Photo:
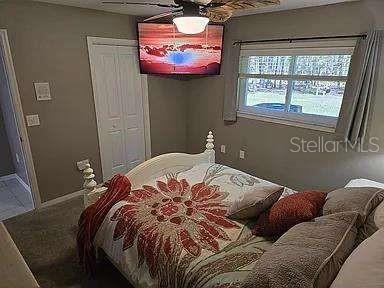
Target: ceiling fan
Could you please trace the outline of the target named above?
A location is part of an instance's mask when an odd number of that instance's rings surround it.
[[[219,23],[224,22],[230,18],[235,11],[250,8],[259,8],[271,5],[279,5],[281,0],[174,0],[174,4],[155,3],[147,2],[112,1],[102,1],[103,4],[134,5],[154,6],[171,9],[171,10],[148,18],[142,21],[146,22],[171,16],[179,32],[186,34],[195,34],[203,32],[209,21]]]

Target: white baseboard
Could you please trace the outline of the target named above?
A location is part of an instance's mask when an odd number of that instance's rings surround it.
[[[24,182],[20,176],[15,173],[12,174],[3,176],[0,177],[0,181],[4,181],[12,179],[16,179],[30,194],[31,192],[31,190],[29,186]]]
[[[12,179],[16,179],[29,193],[31,193],[31,189],[30,188],[22,179],[18,174],[14,173],[13,174],[2,176],[0,177],[0,181],[4,181]]]
[[[26,184],[21,177],[17,174],[14,175],[16,175],[15,177],[22,186],[30,193],[31,193],[31,189],[30,189],[29,185]]]
[[[29,186],[24,182],[20,176],[15,173],[12,174],[3,176],[0,177],[0,181],[4,181],[8,180],[15,179],[29,192],[31,193],[31,190]]]
[[[7,175],[3,176],[0,176],[0,181],[4,181],[12,179],[15,179],[16,178],[16,174],[14,173],[12,174]]]
[[[62,202],[64,202],[76,197],[78,197],[85,194],[86,189],[82,189],[82,190],[77,191],[70,194],[65,195],[42,203],[40,208],[43,208],[58,204]]]

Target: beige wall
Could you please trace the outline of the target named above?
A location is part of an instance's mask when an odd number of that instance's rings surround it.
[[[168,152],[186,152],[186,145],[187,129],[186,131],[187,117],[186,113],[187,107],[187,99],[185,92],[186,81],[177,80],[173,78],[156,76],[148,76],[148,91],[150,108],[151,128],[152,156],[156,156]]]
[[[223,144],[227,145],[227,154],[217,153],[218,161],[241,169],[261,177],[298,189],[328,189],[344,185],[348,179],[361,177],[384,181],[384,154],[376,154],[349,152],[331,153],[293,153],[288,150],[295,148],[290,142],[291,137],[298,137],[308,140],[317,140],[320,135],[327,139],[334,139],[330,134],[293,127],[240,118],[236,124],[225,126],[222,120],[222,108],[224,89],[224,76],[213,77],[188,81],[190,93],[188,97],[188,132],[187,137],[188,149],[191,153],[200,151],[207,131],[212,128],[215,132],[216,148]],[[367,31],[372,26],[384,28],[384,2],[380,1],[367,1],[268,14],[234,18],[227,27],[225,42],[228,46],[235,38],[244,40],[315,36],[324,35],[353,34]],[[380,137],[380,144],[384,148],[384,71],[382,66],[377,85],[376,101],[371,130],[371,136]],[[246,160],[238,160],[239,149],[246,150]]]
[[[47,201],[81,189],[81,175],[76,169],[75,162],[89,157],[99,179],[101,172],[96,122],[86,41],[86,36],[132,39],[136,39],[136,23],[133,17],[91,10],[27,1],[10,1],[0,2],[0,28],[4,28],[8,31],[23,108],[25,114],[40,114],[41,126],[28,128],[28,132],[42,201]],[[175,135],[179,130],[170,130],[165,126],[161,126],[162,118],[157,118],[152,130],[156,129],[152,140],[153,150],[158,153],[169,150],[165,141],[157,145],[156,140],[164,136],[169,137],[168,141],[182,149],[185,145],[185,138]],[[171,81],[162,86],[155,77],[150,77],[150,88],[152,80],[157,88],[150,96],[151,102],[157,104],[150,107],[153,114],[164,106],[156,105],[169,99],[168,93],[162,91],[172,91],[166,84],[173,85]],[[36,81],[45,81],[50,82],[53,101],[36,102],[32,83]],[[181,100],[179,109],[185,109]],[[177,104],[170,105],[177,110]],[[161,132],[164,127],[165,133]]]
[[[28,129],[41,197],[45,201],[79,190],[81,186],[81,177],[75,166],[76,161],[89,157],[97,175],[101,175],[96,123],[86,43],[86,36],[135,39],[135,19],[129,16],[84,9],[46,4],[29,1],[10,1],[0,2],[0,27],[8,30],[24,110],[26,114],[40,114],[41,126]],[[240,118],[235,125],[225,126],[222,120],[222,100],[224,81],[223,76],[201,78],[183,81],[172,78],[148,76],[148,84],[151,119],[152,153],[156,155],[170,151],[183,151],[198,152],[202,149],[207,131],[212,128],[216,134],[216,145],[227,144],[227,154],[217,154],[219,161],[242,169],[264,178],[297,188],[328,188],[342,185],[348,178],[363,177],[384,181],[383,167],[384,157],[370,154],[348,153],[327,154],[321,153],[289,153],[291,137],[302,137],[308,140],[322,135],[329,139],[333,136],[319,132]],[[227,45],[234,39],[248,39],[361,33],[371,26],[384,27],[383,4],[382,0],[373,0],[325,7],[236,18],[227,26],[226,41]],[[384,138],[382,123],[384,123],[384,70],[379,76],[377,96],[371,134]],[[54,100],[46,102],[36,102],[33,90],[33,81],[50,81]],[[246,160],[238,161],[237,156],[240,147],[246,150]]]

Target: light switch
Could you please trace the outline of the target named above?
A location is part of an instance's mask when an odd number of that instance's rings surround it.
[[[40,124],[40,122],[38,114],[33,114],[35,115],[27,115],[26,118],[27,126],[31,127],[34,126],[39,126]]]
[[[52,100],[51,95],[49,83],[34,83],[35,91],[37,100],[39,101],[46,100]]]
[[[226,152],[226,146],[225,145],[221,145],[220,149],[221,153],[225,154]]]

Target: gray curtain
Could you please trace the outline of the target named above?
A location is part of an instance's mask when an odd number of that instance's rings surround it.
[[[343,140],[348,141],[352,144],[356,144],[360,140],[364,140],[366,135],[371,115],[372,103],[375,90],[375,85],[377,78],[377,73],[379,69],[380,56],[383,42],[384,31],[371,31],[365,39],[359,39],[353,56],[352,57],[348,80],[339,120],[336,130],[336,132]]]
[[[226,59],[227,61],[224,73],[225,83],[224,97],[223,110],[223,120],[229,122],[235,122],[237,119],[237,92],[238,74],[239,64],[240,48],[240,44],[233,45],[231,42],[228,56]]]

